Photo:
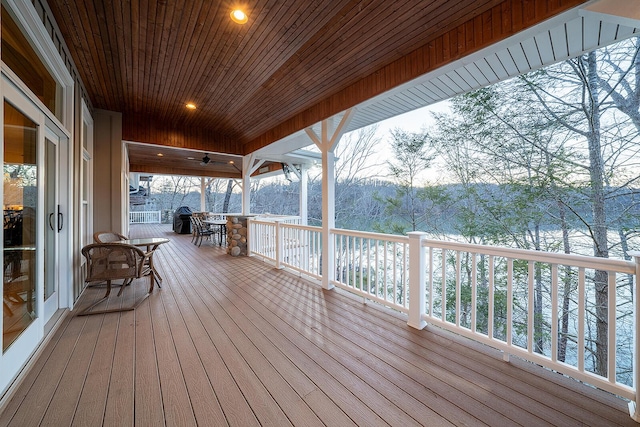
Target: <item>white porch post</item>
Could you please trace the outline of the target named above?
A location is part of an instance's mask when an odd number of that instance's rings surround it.
[[[242,169],[242,214],[246,215],[250,214],[250,187],[251,165],[253,162],[253,155],[243,156]]]
[[[354,109],[348,109],[335,128],[330,128],[333,123],[333,118],[323,120],[321,124],[321,134],[319,137],[312,128],[305,129],[306,133],[321,151],[323,172],[322,173],[322,287],[325,289],[331,289],[335,286],[332,283],[335,276],[335,259],[334,240],[330,233],[335,227],[335,161],[334,150],[353,114]]]
[[[422,247],[422,240],[427,237],[425,232],[408,232],[409,242],[409,306],[408,325],[417,329],[422,329],[426,326],[426,322],[421,318],[425,311],[425,269],[426,259],[425,252]]]
[[[206,188],[205,177],[200,177],[200,191],[201,197],[200,202],[201,206],[200,210],[201,212],[205,212],[207,211],[206,207],[206,203],[205,192]]]
[[[302,164],[300,173],[301,175],[299,183],[300,187],[299,192],[299,210],[300,220],[301,225],[308,225],[308,187],[307,166]]]
[[[251,176],[266,160],[259,160],[255,158],[254,153],[243,157],[242,168],[242,214],[246,215],[250,214],[250,199],[251,181],[250,183]]]

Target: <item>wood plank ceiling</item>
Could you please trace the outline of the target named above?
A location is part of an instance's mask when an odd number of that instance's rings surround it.
[[[345,1],[323,0],[252,0],[247,3],[248,23],[240,26],[229,19],[231,3],[206,0],[175,1],[171,0],[47,0],[86,87],[94,107],[123,113],[123,140],[212,152],[245,155],[446,64],[494,43],[585,1],[581,0],[432,0],[359,0]],[[198,108],[192,112],[184,107],[187,102],[194,102]]]

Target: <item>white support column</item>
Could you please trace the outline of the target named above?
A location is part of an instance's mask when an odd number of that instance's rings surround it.
[[[321,124],[321,133],[319,137],[312,128],[305,129],[306,133],[321,151],[323,172],[322,173],[322,288],[331,290],[334,286],[332,283],[335,277],[335,257],[334,240],[331,232],[335,227],[335,159],[334,150],[345,130],[353,115],[353,109],[348,109],[335,128],[333,128],[334,117],[323,120]]]
[[[200,210],[201,212],[205,212],[207,211],[206,206],[206,201],[205,192],[206,188],[205,177],[200,177],[200,188],[201,198],[200,203],[201,205]]]
[[[253,155],[243,156],[242,169],[242,215],[250,215],[250,185],[251,168],[253,161]]]
[[[243,157],[242,168],[242,215],[250,215],[250,199],[251,181],[250,183],[251,176],[255,171],[259,169],[261,165],[265,162],[265,160],[257,159],[255,158],[254,153]]]
[[[408,325],[419,330],[423,329],[427,323],[421,318],[425,311],[425,273],[426,257],[425,252],[422,247],[422,240],[427,237],[425,232],[408,232],[409,242],[409,306]]]
[[[301,225],[308,225],[308,185],[307,166],[303,164],[301,167],[301,175],[299,183],[299,213],[301,220]]]

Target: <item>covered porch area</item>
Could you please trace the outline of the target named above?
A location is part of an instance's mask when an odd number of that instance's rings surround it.
[[[0,415],[0,425],[256,425],[432,425],[574,425],[611,426],[636,425],[628,414],[626,401],[514,357],[507,364],[501,352],[429,325],[423,331],[408,327],[406,316],[336,288],[330,291],[254,258],[229,256],[217,245],[192,246],[191,236],[174,234],[167,225],[132,225],[131,237],[168,237],[172,241],[156,251],[156,264],[164,279],[162,289],[158,289],[135,311],[83,317],[69,313],[45,346]],[[108,304],[126,304],[145,291],[146,284],[138,283]],[[81,309],[104,292],[100,287],[88,288],[76,308]]]

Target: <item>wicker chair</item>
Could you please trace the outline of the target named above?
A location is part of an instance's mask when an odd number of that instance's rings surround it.
[[[134,246],[125,244],[113,243],[98,243],[90,244],[82,248],[82,253],[87,261],[87,273],[86,282],[106,281],[106,293],[101,299],[80,312],[77,316],[113,312],[134,310],[153,290],[155,279],[153,270],[149,266],[149,259],[151,255]],[[149,290],[146,295],[130,307],[91,311],[95,306],[108,299],[111,291],[111,283],[114,279],[127,281],[148,276],[150,280]],[[126,286],[121,286],[118,295],[119,297],[122,293]]]
[[[122,240],[126,240],[129,238],[117,232],[109,231],[102,231],[94,233],[93,238],[96,243],[107,243],[114,242]]]

